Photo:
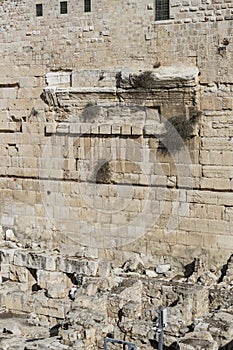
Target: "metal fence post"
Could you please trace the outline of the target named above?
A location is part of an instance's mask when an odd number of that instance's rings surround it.
[[[163,310],[162,306],[159,306],[158,311],[158,350],[163,350],[163,332],[162,315],[162,310]]]
[[[167,309],[162,307],[163,306],[159,306],[158,311],[158,326],[157,330],[158,334],[158,350],[163,350],[163,327],[164,329],[167,325]]]
[[[104,350],[107,350],[107,341],[105,337],[104,340]]]

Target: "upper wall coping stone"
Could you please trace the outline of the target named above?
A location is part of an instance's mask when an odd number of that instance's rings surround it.
[[[198,76],[199,71],[197,67],[191,66],[163,66],[153,71],[153,75],[155,79],[162,80],[168,80],[177,79],[188,80],[192,79],[196,80]]]
[[[70,72],[50,72],[46,74],[46,80],[48,83],[48,87],[44,90],[53,88],[57,92],[61,92],[69,90],[69,92],[80,93],[87,93],[92,92],[97,93],[116,92],[116,82],[115,77],[116,71],[114,68],[112,71],[108,70],[102,70],[102,73],[105,77],[105,79],[109,78],[108,86],[96,86],[96,78],[99,74],[99,70],[96,70],[96,75],[94,70],[83,70],[75,72],[72,72],[72,74],[79,74],[79,75],[83,73],[86,78],[86,83],[89,83],[89,86],[76,86],[70,87],[62,85],[64,83],[68,83],[70,76]],[[185,81],[197,81],[199,71],[197,67],[193,66],[185,66],[182,65],[178,66],[161,66],[161,67],[152,69],[148,68],[144,68],[140,70],[135,71],[128,67],[126,67],[119,69],[120,77],[121,81],[125,79],[130,82],[130,77],[137,76],[150,72],[152,78],[154,82],[163,82],[176,80]],[[109,82],[112,84],[109,87]],[[87,81],[87,76],[89,78]]]
[[[115,87],[109,88],[111,87],[86,87],[68,88],[61,88],[54,86],[53,85],[52,90],[56,93],[68,93],[66,92],[73,93],[116,93],[116,89]],[[51,86],[49,86],[44,89],[45,90],[51,90]]]
[[[181,65],[179,66],[162,66],[158,68],[152,69],[145,69],[141,70],[133,71],[127,68],[123,69],[122,68],[121,75],[122,73],[122,78],[127,78],[131,75],[139,75],[144,73],[145,72],[150,72],[154,80],[159,81],[183,80],[196,80],[198,77],[199,69],[195,66],[185,66]]]

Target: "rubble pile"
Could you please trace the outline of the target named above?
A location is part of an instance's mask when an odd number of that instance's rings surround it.
[[[46,252],[39,249],[27,249],[16,246],[10,248],[6,246],[6,239],[16,239],[8,232],[1,244],[1,275],[0,346],[1,350],[68,349],[103,349],[104,336],[134,342],[139,350],[158,349],[157,329],[158,309],[160,305],[167,308],[168,324],[164,331],[165,349],[198,350],[232,349],[233,327],[233,254],[223,266],[214,266],[209,264],[205,256],[198,256],[181,270],[167,263],[150,265],[139,255],[133,255],[120,267],[114,266],[111,262],[89,257],[73,257],[63,256],[56,251]],[[109,349],[119,349],[119,345],[109,344]]]

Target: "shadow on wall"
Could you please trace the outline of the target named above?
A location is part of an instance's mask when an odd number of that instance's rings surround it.
[[[163,344],[163,350],[179,350],[179,347],[176,342],[172,344],[169,346],[165,346],[167,345]],[[151,347],[154,349],[158,349],[158,342],[155,340],[149,340],[150,342]]]
[[[233,348],[233,341],[232,339],[229,343],[218,349],[221,350],[232,350]]]

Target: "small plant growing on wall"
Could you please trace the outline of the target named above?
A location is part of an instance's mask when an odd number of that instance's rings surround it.
[[[109,184],[111,183],[112,173],[111,166],[109,161],[105,161],[104,160],[100,161],[96,168],[95,174],[95,182],[99,184]]]
[[[184,145],[185,143],[186,142],[195,136],[195,129],[200,117],[200,112],[195,112],[189,119],[184,115],[175,116],[169,119],[165,124],[165,126],[167,130],[167,132],[161,141],[165,147],[162,151],[177,151],[181,149]]]
[[[153,87],[154,83],[154,79],[153,72],[151,71],[147,71],[143,72],[138,75],[131,75],[130,77],[130,81],[133,87],[138,88],[150,89]]]
[[[97,102],[95,101],[89,101],[85,106],[81,114],[81,121],[86,122],[90,122],[94,121],[99,114],[101,109],[97,104]]]

